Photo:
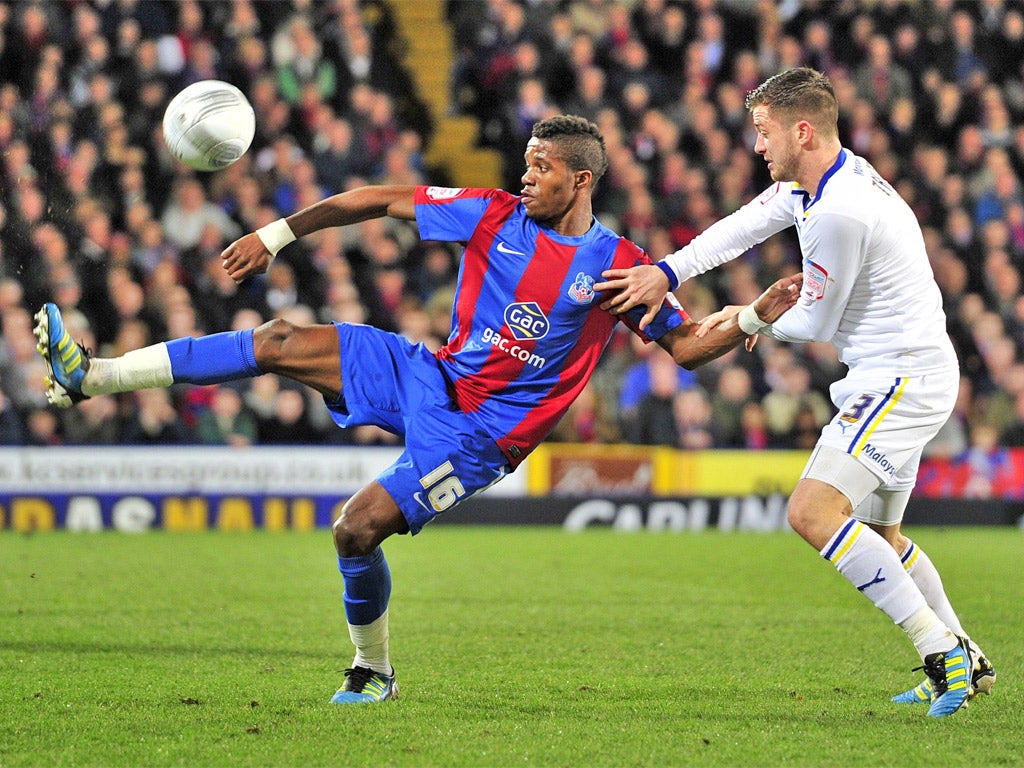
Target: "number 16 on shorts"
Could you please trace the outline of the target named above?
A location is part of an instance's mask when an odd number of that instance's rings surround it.
[[[426,492],[426,499],[435,512],[443,512],[457,503],[466,494],[465,489],[459,478],[454,475],[454,467],[450,461],[446,461],[420,479],[420,483]]]

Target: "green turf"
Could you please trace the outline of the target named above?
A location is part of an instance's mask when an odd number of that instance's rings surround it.
[[[993,695],[942,721],[925,717],[923,708],[891,705],[888,697],[918,681],[913,650],[903,635],[794,534],[624,534],[601,529],[573,535],[558,530],[434,527],[414,540],[402,536],[385,545],[393,573],[392,650],[403,688],[402,699],[382,706],[331,707],[327,703],[351,657],[340,597],[341,587],[328,533],[174,534],[0,534],[0,766],[900,766],[1024,765],[1024,579],[1024,532],[1011,529],[919,529],[914,536],[939,565],[961,617],[992,658],[1000,676]]]

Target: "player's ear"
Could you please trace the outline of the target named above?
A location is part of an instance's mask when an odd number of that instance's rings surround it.
[[[796,127],[798,140],[801,144],[805,144],[810,141],[814,133],[814,125],[809,121],[805,120],[801,120],[796,123]]]
[[[574,187],[577,189],[581,189],[586,186],[592,185],[593,175],[592,171],[584,169],[574,172]]]

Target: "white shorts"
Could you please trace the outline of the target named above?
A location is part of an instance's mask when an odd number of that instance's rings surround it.
[[[944,371],[909,377],[872,378],[864,375],[851,376],[833,384],[830,393],[839,413],[822,430],[817,446],[829,447],[847,454],[878,478],[878,488],[890,491],[911,490],[915,484],[923,448],[947,421],[956,401],[959,385],[959,370],[952,368]],[[847,483],[839,484],[815,470],[815,460],[822,452],[815,450],[802,476],[823,480],[843,490],[844,486],[864,489],[863,473],[854,471],[859,477],[851,477]],[[834,463],[825,471],[833,473],[843,465]],[[864,498],[850,499],[855,508]]]

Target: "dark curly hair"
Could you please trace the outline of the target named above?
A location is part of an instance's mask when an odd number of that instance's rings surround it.
[[[563,158],[572,171],[587,170],[592,172],[595,185],[608,169],[608,158],[603,136],[597,125],[583,117],[572,115],[559,115],[538,122],[533,126],[532,136],[538,139],[548,140],[557,145]]]

